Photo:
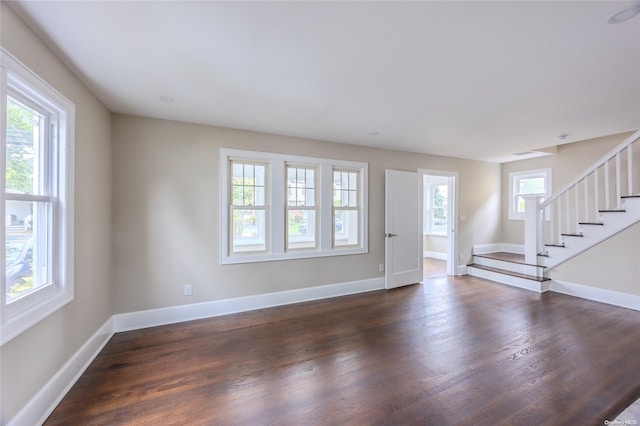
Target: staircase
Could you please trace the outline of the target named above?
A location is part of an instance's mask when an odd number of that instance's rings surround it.
[[[525,237],[524,254],[502,253],[474,254],[473,263],[467,266],[468,274],[540,292],[548,290],[548,272],[563,263],[640,221],[640,141],[639,130],[594,164],[583,173],[547,200],[542,200],[542,195],[525,196]]]

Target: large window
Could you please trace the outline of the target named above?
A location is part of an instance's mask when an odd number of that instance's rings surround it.
[[[2,49],[1,85],[2,121],[2,231],[5,282],[2,300],[2,343],[6,342],[71,300],[73,296],[72,242],[73,238],[73,187],[72,170],[74,105]]]
[[[221,263],[237,263],[367,253],[367,190],[367,164],[347,161],[227,149],[221,149],[221,200],[226,207],[222,210],[221,231]]]
[[[523,196],[530,195],[541,195],[544,199],[550,195],[551,187],[551,169],[536,170],[521,172],[514,172],[509,174],[509,220],[524,220],[525,214],[525,200]]]

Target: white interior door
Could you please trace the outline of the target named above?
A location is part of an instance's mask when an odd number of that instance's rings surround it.
[[[423,194],[422,189],[422,175],[418,173],[390,170],[386,170],[385,177],[385,280],[387,289],[421,282],[423,278],[422,245],[422,224],[423,220],[422,205]]]

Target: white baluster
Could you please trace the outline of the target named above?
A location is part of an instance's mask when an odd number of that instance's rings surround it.
[[[577,230],[579,219],[579,184],[577,184],[574,188],[574,203],[575,201],[574,210],[574,215],[575,219],[573,225],[574,231],[572,232],[577,234],[578,228]]]
[[[634,195],[633,190],[633,169],[632,165],[633,161],[633,152],[632,148],[633,144],[630,144],[627,148],[627,169],[628,187],[628,191],[627,195],[632,196],[630,195]]]
[[[609,161],[607,161],[604,165],[604,184],[605,206],[605,210],[609,210],[610,208],[609,184]]]
[[[590,217],[589,210],[589,190],[588,180],[589,176],[587,175],[584,180],[584,222],[589,222]]]
[[[621,208],[621,195],[622,197],[621,190],[621,157],[619,151],[615,157],[615,163],[616,171],[615,175],[616,181],[616,208],[619,209]]]
[[[566,229],[565,233],[570,233],[571,231],[571,210],[570,197],[569,195],[570,191],[565,192],[566,215],[565,213],[566,226],[565,230]]]
[[[598,170],[600,169],[596,169],[594,172],[594,219],[598,218],[599,216],[599,175]]]

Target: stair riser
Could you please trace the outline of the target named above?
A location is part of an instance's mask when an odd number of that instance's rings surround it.
[[[481,265],[505,270],[518,273],[537,276],[542,277],[544,272],[544,268],[531,265],[526,265],[518,263],[510,262],[497,259],[493,259],[477,256],[473,256],[474,263]]]
[[[540,293],[548,291],[548,280],[542,283],[537,281],[525,279],[525,278],[516,277],[491,271],[487,271],[469,266],[467,270],[468,275],[477,277],[520,288]]]

